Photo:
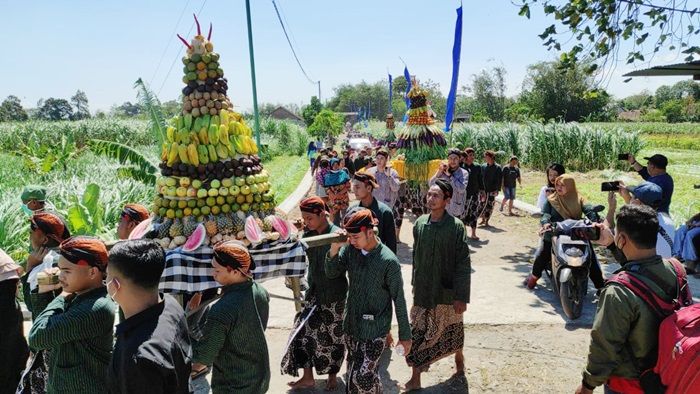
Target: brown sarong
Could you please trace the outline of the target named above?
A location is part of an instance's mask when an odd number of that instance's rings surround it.
[[[410,313],[412,334],[412,347],[406,359],[409,366],[417,368],[422,371],[426,371],[433,362],[462,350],[464,343],[464,333],[463,314],[456,314],[452,305],[438,305],[430,310],[419,306],[413,306]]]

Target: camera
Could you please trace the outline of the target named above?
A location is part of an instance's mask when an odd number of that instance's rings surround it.
[[[615,191],[619,190],[619,185],[620,185],[619,181],[615,181],[611,182],[603,182],[601,185],[601,191],[604,192]]]

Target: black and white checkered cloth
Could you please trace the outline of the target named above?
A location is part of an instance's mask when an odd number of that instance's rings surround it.
[[[206,245],[192,252],[184,252],[179,248],[167,251],[165,268],[159,286],[160,290],[166,293],[192,293],[199,292],[220,286],[213,278],[212,274],[213,270],[211,263],[214,250]],[[254,248],[249,249],[256,266],[253,272],[255,280],[260,282],[278,277],[305,277],[307,266],[307,257],[302,243],[298,241],[290,241],[284,242],[278,241],[258,245]]]

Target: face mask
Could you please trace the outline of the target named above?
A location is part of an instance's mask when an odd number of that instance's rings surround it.
[[[31,216],[35,213],[25,204],[23,204],[22,203],[21,208],[25,215],[30,216]]]
[[[116,302],[116,301],[115,297],[118,290],[119,284],[118,280],[115,284],[115,287],[117,287],[117,292],[116,290],[114,294],[109,293],[109,287],[114,281],[115,283],[116,278],[114,278],[105,284],[109,298],[113,301]]]
[[[623,252],[622,247],[619,246],[617,240],[618,236],[614,239],[614,243],[616,247],[614,251],[613,252],[613,256],[615,259],[617,261],[622,265],[627,262],[627,259]]]

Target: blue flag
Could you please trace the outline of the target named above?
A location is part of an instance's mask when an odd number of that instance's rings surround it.
[[[410,107],[410,99],[408,96],[411,86],[411,80],[409,72],[407,68],[407,66],[405,66],[404,71],[404,76],[406,80],[407,84],[405,95],[406,113],[405,113],[403,121],[406,122],[408,118],[408,111]]]
[[[453,68],[451,85],[446,104],[445,127],[446,132],[450,130],[454,115],[454,109],[456,98],[456,92],[458,81],[461,50],[462,24],[462,5],[456,10],[457,14],[457,19],[455,29],[454,43],[452,53],[452,62]]]
[[[393,85],[392,78],[391,74],[388,74],[389,84],[389,98],[388,109],[388,113],[392,113],[392,101]]]

